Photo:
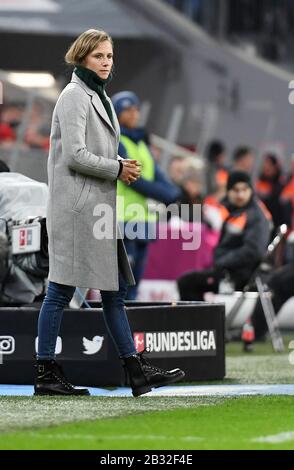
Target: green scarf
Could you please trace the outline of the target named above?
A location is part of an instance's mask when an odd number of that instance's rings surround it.
[[[77,65],[74,69],[75,74],[90,88],[96,92],[99,96],[109,117],[110,121],[114,124],[113,119],[113,115],[111,107],[109,102],[105,94],[105,88],[107,84],[111,81],[112,77],[112,72],[107,79],[103,79],[98,76],[95,72],[81,65]]]

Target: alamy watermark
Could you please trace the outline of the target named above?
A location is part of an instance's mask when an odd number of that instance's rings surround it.
[[[178,204],[174,203],[169,205],[150,203],[147,205],[147,209],[138,203],[129,204],[126,208],[123,196],[118,196],[117,200],[117,204],[126,221],[119,224],[120,228],[120,233],[116,233],[117,238],[126,238],[130,240],[143,239],[154,240],[156,239],[167,240],[169,236],[173,240],[177,239],[182,241],[182,249],[186,251],[199,249],[201,242],[201,204],[195,204],[191,205],[187,204]],[[98,218],[93,227],[93,234],[96,239],[114,239],[115,228],[114,208],[108,204],[97,204],[94,209],[93,215]]]

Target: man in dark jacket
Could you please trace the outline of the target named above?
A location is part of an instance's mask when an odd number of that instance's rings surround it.
[[[227,186],[227,195],[220,206],[223,222],[219,243],[215,250],[213,267],[209,270],[187,273],[178,279],[178,286],[181,300],[203,300],[204,292],[218,292],[220,281],[229,276],[236,290],[242,290],[264,255],[266,251],[270,236],[270,217],[266,210],[254,195],[250,178],[247,173],[240,171],[234,171],[229,176]]]
[[[283,304],[290,298],[294,296],[294,262],[292,262],[280,267],[270,274],[267,280],[267,284],[271,291],[272,295],[272,301],[275,314],[277,315]],[[251,322],[254,328],[256,341],[262,341],[266,338],[266,334],[268,331],[267,325],[260,299],[259,299],[256,305],[253,313],[251,317]]]

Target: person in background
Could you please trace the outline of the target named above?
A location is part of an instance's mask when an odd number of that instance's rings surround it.
[[[286,180],[283,188],[280,195],[280,200],[282,204],[285,217],[286,223],[291,230],[294,231],[294,155],[292,155],[291,160],[290,174],[288,176]]]
[[[1,106],[0,107],[0,145],[3,147],[9,147],[13,145],[16,139],[16,133],[12,125],[12,122],[10,122],[10,119],[12,119],[11,108],[9,105],[3,105]]]
[[[173,156],[169,162],[168,167],[168,175],[172,182],[173,182],[177,185],[180,185],[180,181],[181,181],[186,171],[187,165],[188,165],[187,158],[179,156]]]
[[[273,219],[274,229],[275,231],[280,225],[285,223],[289,225],[291,221],[286,218],[286,204],[284,204],[280,196],[285,185],[285,179],[283,175],[281,164],[277,156],[271,153],[267,153],[263,158],[261,172],[255,186],[256,192],[258,196],[263,202],[271,214]]]
[[[211,207],[205,203],[203,187],[203,180],[201,172],[194,167],[188,167],[180,182],[180,186],[182,193],[178,201],[179,209],[179,216],[183,221],[191,223],[200,222],[210,228],[216,231],[219,227],[218,223],[220,218],[215,211],[211,211]],[[196,205],[200,207],[200,211],[194,211]]]
[[[203,205],[203,184],[201,176],[198,171],[193,168],[187,168],[187,169],[180,182],[182,193],[178,201],[179,205],[179,214],[182,220],[189,222],[197,222],[194,217],[193,209],[194,205]],[[187,205],[189,209],[187,212]]]
[[[207,147],[206,153],[207,171],[207,190],[208,194],[216,191],[221,190],[225,192],[228,176],[229,171],[226,162],[226,149],[224,144],[220,141],[214,139]]]
[[[267,279],[267,283],[272,293],[272,301],[275,314],[277,315],[283,304],[290,298],[294,296],[294,260],[292,262],[280,267],[270,274],[269,278]],[[264,341],[268,328],[260,300],[258,300],[251,318],[251,323],[254,328],[255,338],[256,341]]]
[[[242,146],[236,149],[233,155],[233,166],[232,170],[235,171],[242,171],[248,173],[249,175],[252,173],[254,165],[254,153],[253,151],[250,147]]]
[[[223,143],[219,141],[215,140],[210,143],[207,148],[206,153],[206,162],[207,166],[206,169],[207,195],[205,199],[205,204],[212,207],[217,208],[221,200],[225,197],[226,191],[226,186],[229,172],[228,168],[225,163],[226,159],[226,149]]]
[[[137,160],[141,165],[141,175],[139,179],[129,185],[122,181],[118,181],[117,188],[117,207],[118,219],[124,230],[124,242],[136,283],[135,287],[130,285],[126,299],[135,300],[137,296],[138,286],[143,274],[148,254],[148,243],[151,237],[154,240],[156,217],[148,208],[148,199],[152,199],[163,203],[167,205],[177,200],[180,195],[180,190],[163,173],[153,157],[149,147],[148,136],[145,129],[138,127],[140,116],[140,100],[132,91],[122,91],[112,96],[112,102],[119,121],[121,132],[120,143],[118,153],[124,159]],[[140,205],[140,215],[134,216],[129,209],[132,204]],[[134,229],[137,234],[133,238]],[[132,237],[128,231],[132,231]]]
[[[37,101],[33,103],[33,105],[29,117],[29,123],[25,133],[24,140],[27,145],[31,148],[39,148],[45,150],[45,151],[49,149],[49,142],[50,130],[46,122],[44,110],[43,105]]]
[[[24,109],[24,105],[21,103],[16,102],[12,102],[5,105],[3,105],[1,115],[1,122],[3,122],[7,124],[12,129],[16,132],[20,124],[23,117]]]
[[[218,292],[220,281],[227,278],[233,283],[236,290],[242,290],[265,253],[268,245],[270,233],[270,223],[254,194],[250,177],[246,172],[234,171],[229,176],[227,186],[227,196],[222,202],[221,208],[223,220],[220,239],[214,254],[214,263],[212,269],[198,272],[194,271],[185,274],[179,278],[177,282],[181,300],[190,301],[204,300],[204,292]]]

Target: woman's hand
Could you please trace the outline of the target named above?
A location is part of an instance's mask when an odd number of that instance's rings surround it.
[[[141,171],[141,163],[140,163],[136,160],[131,160],[127,159],[125,160],[121,160],[123,167],[122,171],[118,179],[129,185],[130,184],[135,181],[140,177]]]

